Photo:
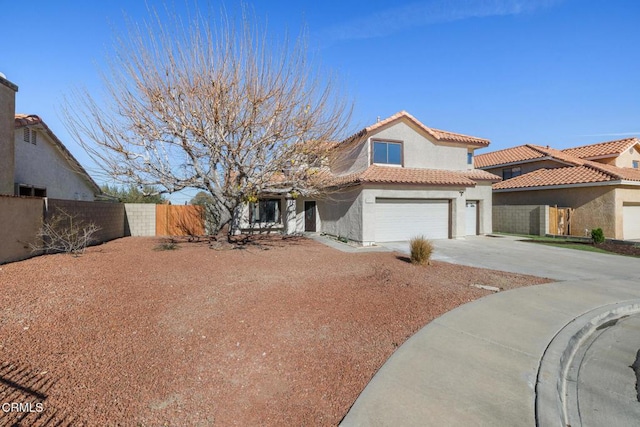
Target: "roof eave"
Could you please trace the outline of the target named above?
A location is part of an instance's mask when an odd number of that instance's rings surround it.
[[[533,191],[563,189],[584,187],[605,186],[610,186],[626,184],[626,182],[622,180],[616,180],[614,181],[604,181],[584,183],[565,184],[551,185],[542,186],[520,187],[516,188],[496,189],[494,188],[492,191],[497,193],[510,192]],[[640,182],[632,181],[626,181],[629,183],[634,183],[631,185],[640,185]]]

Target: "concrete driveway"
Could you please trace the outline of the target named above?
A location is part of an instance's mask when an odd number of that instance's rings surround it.
[[[436,240],[433,259],[466,265],[547,277],[560,282],[515,289],[488,296],[461,306],[432,321],[397,349],[364,390],[342,422],[341,426],[416,426],[499,425],[520,426],[601,425],[605,421],[612,425],[631,425],[639,415],[635,373],[629,366],[639,366],[640,315],[640,259],[629,257],[588,252],[523,242],[517,238],[475,236],[462,240]],[[408,253],[408,242],[385,243],[388,249]]]
[[[628,257],[561,248],[522,241],[522,238],[510,236],[491,237],[487,236],[471,236],[464,239],[454,240],[432,240],[435,247],[433,259],[458,264],[550,278],[558,281],[582,279],[624,279],[640,277],[640,259]],[[386,248],[409,254],[409,242],[392,242],[383,244]]]

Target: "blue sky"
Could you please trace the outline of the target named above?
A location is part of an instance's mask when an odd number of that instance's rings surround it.
[[[358,129],[405,109],[428,126],[491,139],[492,145],[477,154],[528,143],[564,148],[640,134],[640,35],[636,27],[640,16],[640,2],[629,0],[513,0],[341,1],[249,1],[259,20],[267,20],[270,36],[297,35],[303,23],[308,28],[310,51],[319,58],[324,67],[336,72],[355,104],[351,130]],[[106,2],[33,0],[29,2],[1,1],[0,34],[4,42],[0,60],[0,71],[19,86],[17,112],[39,115],[89,170],[95,167],[77,144],[69,136],[60,118],[64,95],[75,87],[85,86],[91,91],[100,89],[99,71],[111,46],[114,33],[123,33],[123,13],[138,22],[148,15],[144,0],[113,0]],[[226,2],[226,9],[232,14],[238,10],[237,2]],[[185,9],[183,0],[173,0],[179,14]],[[149,5],[162,7],[162,3],[148,0]]]

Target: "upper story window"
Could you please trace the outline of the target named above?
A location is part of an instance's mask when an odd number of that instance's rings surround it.
[[[27,127],[26,126],[23,130],[23,140],[26,142],[31,143],[35,145],[37,142],[37,132]]]
[[[468,165],[472,165],[473,163],[473,152],[468,152],[467,157],[467,163]]]
[[[373,163],[381,164],[402,165],[402,143],[398,142],[374,141],[373,144]]]
[[[640,166],[640,161],[636,160],[635,160],[631,163],[633,164],[633,168],[634,168],[638,169]]]
[[[502,170],[502,176],[503,180],[505,180],[519,176],[522,174],[521,169],[520,167],[514,167],[510,168],[507,168]]]

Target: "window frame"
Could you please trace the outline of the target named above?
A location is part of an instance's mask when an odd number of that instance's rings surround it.
[[[522,175],[522,170],[520,166],[513,166],[515,167],[507,168],[503,168],[502,171],[502,180],[506,180],[517,177],[521,175]],[[509,175],[508,177],[506,176]]]
[[[404,142],[400,140],[382,139],[371,139],[371,164],[388,166],[399,167],[404,167]],[[396,145],[400,146],[400,156],[399,163],[389,163],[389,145]],[[375,145],[377,144],[386,144],[386,162],[377,162],[375,158],[375,152],[376,154]]]
[[[260,199],[256,202],[251,202],[249,205],[249,222],[252,226],[256,225],[269,224],[282,225],[282,200],[278,198],[267,198],[263,199]],[[275,220],[271,221],[267,218],[268,212],[266,207],[268,203],[275,203],[275,208],[273,212]]]

